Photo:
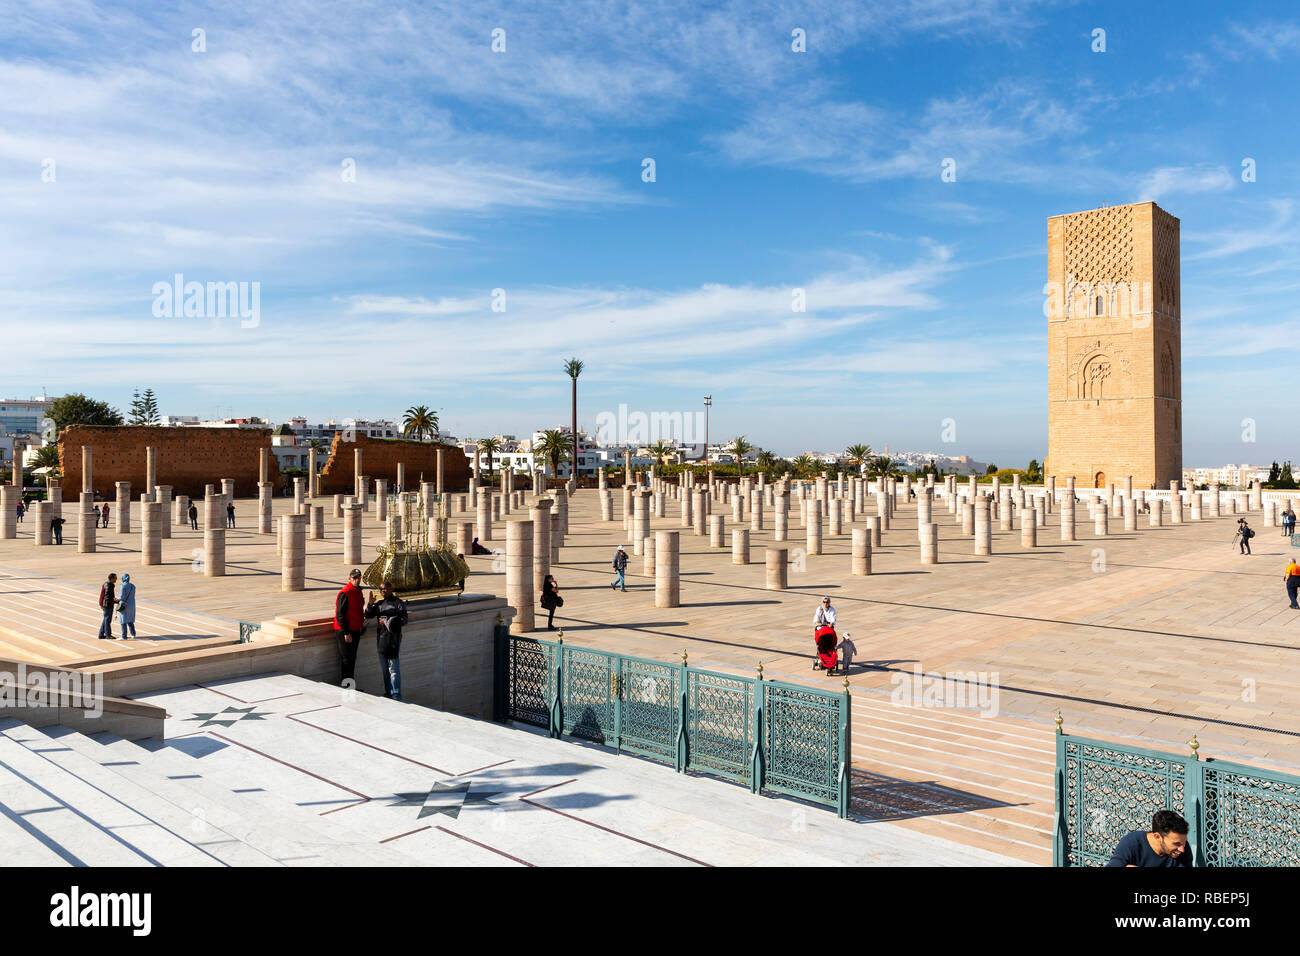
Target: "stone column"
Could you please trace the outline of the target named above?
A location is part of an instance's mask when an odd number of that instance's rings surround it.
[[[676,530],[660,530],[655,533],[655,608],[676,607],[680,605],[680,532]]]
[[[486,542],[492,540],[492,517],[491,508],[492,494],[489,488],[480,488],[477,493],[477,535],[480,543],[486,547]]]
[[[1203,502],[1202,493],[1198,492],[1191,493],[1190,521],[1198,521],[1203,519]]]
[[[129,482],[120,481],[115,483],[116,499],[115,530],[119,533],[130,533],[131,527],[130,519],[131,509],[131,491]]]
[[[725,531],[724,520],[724,516],[722,514],[709,516],[710,538],[710,548],[720,548],[724,547],[724,535]]]
[[[732,520],[737,523],[743,522],[743,496],[740,494],[733,494],[731,498],[732,510]]]
[[[50,512],[49,516],[51,519],[55,517],[62,518],[62,491],[58,482],[52,482],[47,489],[47,501]]]
[[[633,515],[630,531],[632,546],[634,555],[641,555],[644,540],[650,533],[650,517],[649,513],[651,492],[639,488],[632,493]]]
[[[1037,534],[1037,509],[1031,508],[1025,512],[1021,525],[1021,545],[1026,548],[1036,548]]]
[[[83,445],[81,449],[82,455],[82,493],[90,492],[93,500],[93,486],[92,475],[93,453],[93,446]]]
[[[376,520],[382,523],[385,522],[388,516],[388,480],[383,478],[375,478],[376,494]]]
[[[774,499],[774,541],[783,542],[788,539],[788,497],[784,494],[777,494]]]
[[[1063,498],[1061,504],[1060,527],[1060,541],[1075,541],[1075,503],[1073,494],[1067,493]]]
[[[50,527],[50,522],[53,516],[49,503],[44,501],[37,501],[32,503],[30,510],[24,522],[34,522],[33,535],[33,544],[39,546],[47,546],[52,544],[52,535]]]
[[[362,543],[363,515],[361,506],[354,499],[350,499],[343,507],[343,563],[352,567],[360,567],[362,560]]]
[[[1100,501],[1097,506],[1094,516],[1094,527],[1095,535],[1099,537],[1108,535],[1108,504],[1104,501]]]
[[[18,503],[21,499],[22,489],[21,485],[10,483],[0,487],[0,540],[12,540],[17,538],[17,525],[16,508]],[[15,461],[21,461],[21,450],[17,450]]]
[[[750,508],[750,530],[753,532],[759,532],[763,530],[763,516],[764,506],[762,489],[755,489],[752,493]]]
[[[991,555],[991,533],[990,500],[987,496],[980,496],[974,503],[973,528],[974,532],[974,554],[979,555]]]
[[[305,589],[306,527],[306,514],[291,514],[281,516],[281,537],[283,542],[281,566],[281,591],[299,591]]]
[[[174,495],[172,502],[172,513],[171,520],[174,525],[179,526],[188,526],[188,516],[189,500],[188,496],[182,495]]]
[[[80,495],[78,510],[78,534],[77,553],[96,553],[96,532],[100,516],[93,498],[93,492],[84,492]]]
[[[146,449],[146,472],[145,495],[153,496],[152,495],[157,484],[157,467],[158,447],[149,445]],[[150,496],[148,501],[153,499]],[[142,496],[142,501],[145,500]]]
[[[1264,527],[1277,527],[1277,522],[1276,516],[1277,512],[1277,506],[1275,501],[1271,501],[1263,502],[1264,516]]]
[[[1218,484],[1212,484],[1205,496],[1208,501],[1208,515],[1212,518],[1216,518],[1221,517],[1220,489]]]
[[[534,522],[530,519],[517,518],[506,521],[506,601],[516,611],[510,625],[510,633],[527,633],[535,629],[535,604],[541,588],[533,582],[534,554]]]
[[[307,493],[308,497],[314,500],[319,494],[319,481],[318,455],[316,447],[310,447],[308,453]],[[399,464],[399,471],[401,467]]]
[[[472,553],[472,543],[474,535],[474,522],[460,521],[454,523],[456,534],[456,549],[458,553],[467,556]],[[549,529],[549,516],[546,522]]]
[[[162,564],[162,545],[161,526],[163,522],[161,507],[156,501],[141,501],[141,564],[147,566]]]
[[[877,516],[868,516],[865,520],[867,529],[870,533],[873,550],[881,548],[881,519]]]
[[[1259,511],[1262,507],[1262,484],[1257,478],[1252,484],[1249,496],[1249,509]]]
[[[204,543],[204,576],[225,576],[226,549],[225,512],[226,499],[224,495],[212,493],[205,496],[203,509],[204,519],[203,529]]]
[[[643,576],[648,577],[653,577],[655,573],[655,537],[651,535],[644,538],[642,544],[643,572]]]
[[[546,577],[551,571],[553,549],[552,540],[552,526],[551,513],[553,501],[548,495],[534,498],[530,508],[529,517],[533,524],[533,578],[536,590],[539,594]]]
[[[602,490],[598,490],[598,497],[600,502],[601,512],[601,520],[604,522],[609,522],[613,520],[612,513],[612,497],[608,488]]]
[[[161,534],[164,539],[170,539],[172,536],[170,516],[171,516],[172,490],[172,485],[157,485],[154,490],[152,500],[159,503],[162,507],[162,529]]]
[[[975,506],[973,501],[965,501],[961,506],[961,533],[963,537],[974,537]]]
[[[682,488],[680,498],[680,523],[682,528],[693,528],[693,496],[688,488]]]
[[[748,565],[750,548],[750,529],[738,528],[732,530],[732,564]]]
[[[882,530],[889,530],[890,526],[890,501],[889,497],[886,493],[882,492],[877,494],[877,516],[880,520]]]
[[[765,590],[785,590],[788,586],[788,548],[768,548],[765,552]]]
[[[851,571],[852,575],[868,575],[872,574],[871,565],[872,550],[871,546],[870,533],[868,529],[852,529]]]
[[[820,555],[822,551],[822,529],[821,514],[822,502],[814,497],[807,502],[806,542],[807,554],[812,555]]]
[[[842,511],[843,503],[842,499],[838,498],[832,498],[829,503],[829,525],[828,532],[831,537],[838,537],[843,535],[843,515]]]
[[[258,483],[258,534],[268,535],[273,533],[272,509],[273,505],[273,483],[266,481]],[[341,505],[341,496],[335,496],[336,506],[336,517]]]
[[[692,514],[694,525],[693,531],[696,536],[703,536],[706,532],[707,520],[709,516],[707,509],[708,494],[703,487],[696,487],[692,493]]]
[[[315,540],[320,540],[324,538],[324,507],[316,504],[309,507],[309,533],[311,538]]]
[[[1161,527],[1163,523],[1163,500],[1159,498],[1153,498],[1150,502],[1150,518],[1149,523],[1151,527]]]
[[[1137,502],[1130,498],[1122,498],[1121,501],[1123,508],[1123,527],[1126,532],[1136,531],[1137,527]]]
[[[938,564],[938,526],[935,522],[919,526],[920,564]]]

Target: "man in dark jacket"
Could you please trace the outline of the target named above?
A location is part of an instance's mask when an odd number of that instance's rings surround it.
[[[54,545],[62,545],[62,527],[66,520],[56,516],[51,519],[51,532]]]
[[[617,551],[613,561],[612,565],[617,575],[615,581],[611,583],[611,588],[626,591],[625,580],[625,572],[628,561],[627,555],[624,547],[620,546]]]
[[[384,683],[385,696],[397,701],[401,701],[399,655],[403,628],[407,622],[408,616],[405,604],[393,591],[391,582],[386,578],[381,584],[382,599],[377,601],[372,591],[364,614],[366,618],[378,618],[378,629],[377,642],[380,668]]]
[[[101,588],[99,599],[99,605],[102,611],[103,617],[98,636],[99,639],[115,639],[112,633],[112,616],[116,600],[116,583],[117,577],[115,573],[110,573]]]
[[[365,619],[365,604],[360,585],[362,574],[360,570],[354,568],[350,573],[348,582],[341,588],[336,597],[334,627],[342,660],[341,685],[345,687],[355,686],[354,673],[357,651]]]
[[[198,530],[197,520],[198,514],[198,510],[195,504],[191,503],[188,513],[192,530]]]

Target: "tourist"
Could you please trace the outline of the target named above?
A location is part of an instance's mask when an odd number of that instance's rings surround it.
[[[192,530],[198,530],[197,520],[198,514],[197,506],[193,503],[191,503],[188,513]]]
[[[553,576],[549,574],[544,579],[540,602],[543,607],[548,610],[548,619],[547,630],[555,630],[553,619],[556,608],[563,606],[563,599],[559,594],[558,585]]]
[[[1296,515],[1289,507],[1282,513],[1282,532],[1283,536],[1289,536],[1295,533]]]
[[[476,555],[485,554],[491,554],[492,552],[484,546],[479,543],[479,539],[475,537],[472,542],[471,553]]]
[[[378,617],[377,642],[380,670],[383,677],[385,696],[401,702],[399,655],[403,628],[408,620],[406,604],[394,594],[391,581],[386,578],[381,582],[382,600],[377,601],[374,592],[370,592],[369,603],[365,610],[365,618]]]
[[[25,504],[21,501],[19,501],[16,506],[17,523],[22,523],[26,509]]]
[[[122,586],[118,601],[119,622],[122,639],[126,640],[136,637],[135,619],[136,615],[136,586],[131,582],[129,573],[123,573],[122,578]],[[128,628],[131,634],[128,638]]]
[[[102,528],[107,529],[109,525],[110,511],[110,505],[106,502],[102,505],[101,514]]]
[[[60,517],[56,516],[51,519],[50,528],[54,545],[62,545],[62,527],[66,520]]]
[[[235,528],[235,509],[232,501],[227,504],[226,512],[227,522],[227,528]]]
[[[813,624],[814,634],[821,626],[828,626],[834,629],[836,622],[836,610],[832,605],[830,596],[825,596],[822,600],[815,612]]]
[[[337,592],[334,620],[334,628],[342,660],[341,686],[348,687],[355,686],[354,674],[356,655],[365,620],[365,605],[361,587],[361,570],[353,569],[346,584]]]
[[[1300,605],[1297,601],[1297,592],[1300,588],[1300,564],[1297,563],[1296,558],[1292,557],[1289,561],[1284,573],[1284,581],[1292,609],[1300,609]]]
[[[1238,519],[1238,529],[1234,536],[1234,541],[1239,539],[1240,547],[1240,553],[1246,555],[1251,555],[1250,540],[1255,533],[1249,526],[1245,518]]]
[[[116,599],[116,581],[117,577],[115,573],[110,573],[102,586],[99,596],[99,603],[102,613],[102,622],[97,639],[115,639],[112,633],[112,616]]]
[[[837,646],[839,657],[839,667],[841,675],[847,675],[851,665],[853,658],[856,654],[856,646],[852,640],[850,634],[846,633]]]
[[[1153,814],[1151,831],[1134,830],[1120,839],[1107,867],[1192,867],[1192,857],[1187,838],[1189,828],[1185,819],[1175,811],[1163,809]]]
[[[461,578],[458,583],[459,591],[458,596],[464,593],[465,582],[465,578]],[[459,552],[457,556],[463,565],[465,564],[465,555]]]
[[[625,592],[625,572],[628,561],[627,555],[624,547],[620,546],[615,554],[612,564],[617,576],[615,581],[611,583],[611,589],[618,589]]]

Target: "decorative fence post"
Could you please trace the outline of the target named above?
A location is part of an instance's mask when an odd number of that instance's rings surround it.
[[[563,721],[563,664],[564,658],[563,649],[563,629],[561,628],[557,635],[556,658],[554,662],[554,695],[549,708],[549,717],[550,725],[548,729],[549,735],[554,738],[562,737]]]
[[[754,685],[754,739],[750,765],[750,785],[751,793],[758,794],[762,789],[765,773],[765,757],[763,743],[763,721],[764,703],[763,668],[761,660],[757,667],[757,673]]]
[[[848,818],[851,795],[851,698],[849,681],[846,675],[843,681],[843,702],[840,714],[839,731],[841,746],[841,760],[839,769],[837,814],[840,819]]]
[[[1063,733],[1063,718],[1059,708],[1055,716],[1056,732],[1055,740],[1056,746],[1056,761],[1054,781],[1057,815],[1056,825],[1054,829],[1052,849],[1054,867],[1062,867],[1066,865],[1067,855],[1067,829],[1065,803],[1065,737]]]
[[[687,728],[689,713],[688,697],[689,693],[689,668],[687,651],[683,650],[681,660],[679,686],[680,690],[678,706],[678,731],[676,739],[675,758],[675,770],[679,773],[684,772],[688,765],[690,756],[689,751],[690,742]]]
[[[509,629],[505,622],[503,614],[499,613],[494,628],[494,687],[493,720],[497,722],[507,722],[509,715],[508,695],[509,691]]]

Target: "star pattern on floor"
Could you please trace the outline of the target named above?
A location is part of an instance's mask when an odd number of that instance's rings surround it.
[[[501,795],[498,791],[489,792],[475,791],[473,782],[447,783],[440,781],[433,784],[429,791],[397,794],[391,798],[391,806],[417,806],[422,807],[416,819],[421,819],[434,815],[445,815],[454,820],[458,818],[460,812],[464,807],[479,805],[494,805],[491,798]]]
[[[196,713],[185,721],[203,721],[199,729],[212,725],[228,727],[243,720],[262,720],[269,716],[269,712],[260,713],[255,711],[255,705],[244,708],[228,707],[222,711],[214,713]]]

